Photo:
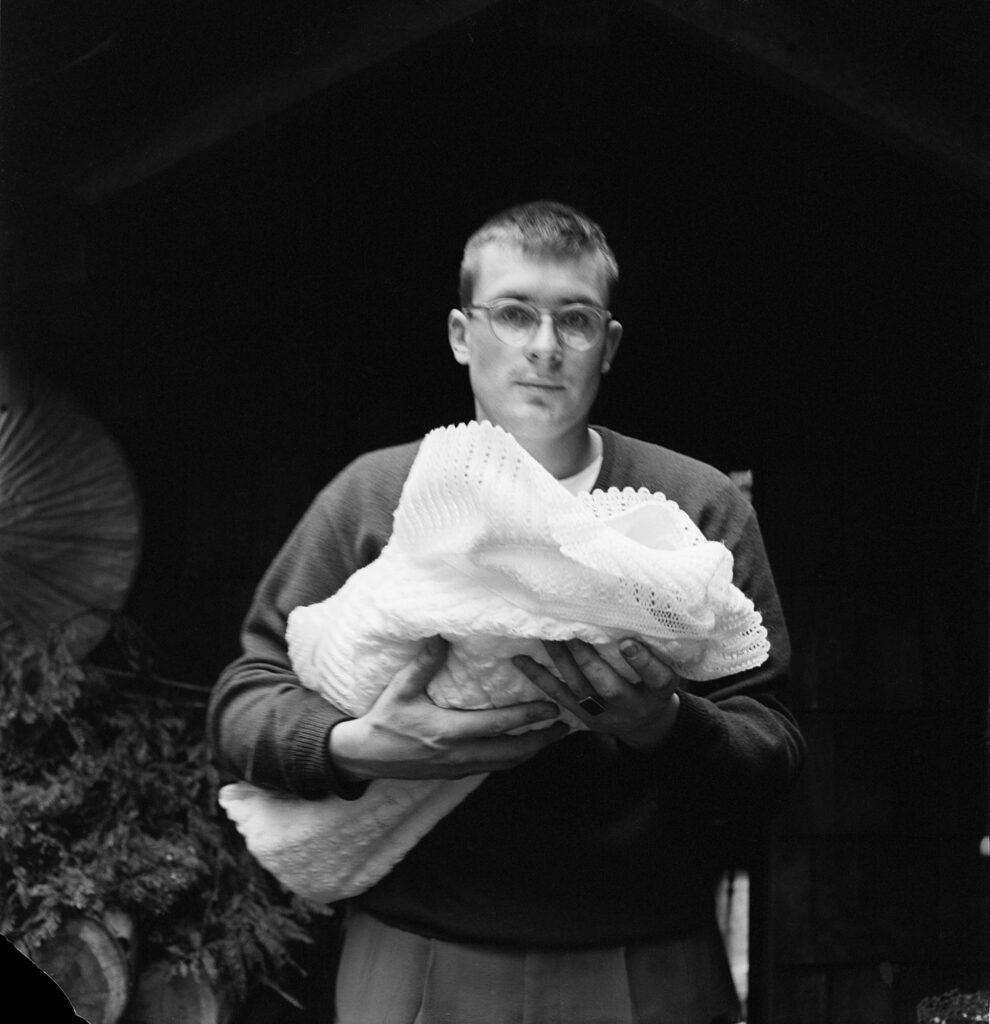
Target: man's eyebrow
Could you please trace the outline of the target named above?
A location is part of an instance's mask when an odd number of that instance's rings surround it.
[[[564,296],[559,300],[558,305],[563,306],[574,304],[582,304],[600,307],[597,298],[585,293],[577,293],[571,296]],[[540,305],[531,294],[518,291],[507,291],[491,297],[488,301],[507,298],[513,299],[535,305]]]

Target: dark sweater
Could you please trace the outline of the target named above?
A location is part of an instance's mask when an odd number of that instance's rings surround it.
[[[727,477],[711,467],[677,453],[596,427],[603,439],[603,464],[595,487],[642,487],[663,493],[687,512],[707,537],[723,541],[734,555],[734,581],[762,613],[771,646],[770,659],[757,669],[709,683],[680,683],[680,712],[661,751],[644,754],[595,733],[575,733],[510,771],[496,772],[428,834],[387,877],[354,902],[390,923],[418,933],[464,941],[531,946],[600,946],[682,934],[709,921],[712,911],[712,826],[728,819],[767,819],[780,807],[803,761],[804,745],[796,724],[779,699],[789,663],[789,641],[754,510]],[[208,716],[209,733],[217,763],[236,777],[313,799],[335,792],[353,800],[364,790],[338,780],[329,756],[328,731],[345,716],[299,682],[289,666],[284,636],[287,616],[297,605],[315,603],[334,593],[353,572],[375,559],[391,533],[393,514],[418,443],[371,452],[346,467],[317,497],[262,579],[242,631],[243,654],[224,671],[213,693]]]

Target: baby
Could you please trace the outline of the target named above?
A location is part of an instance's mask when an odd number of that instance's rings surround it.
[[[732,584],[732,556],[723,544],[706,539],[686,514],[662,495],[630,490],[572,495],[502,429],[484,422],[433,430],[424,440],[403,489],[389,542],[376,560],[353,574],[333,596],[290,613],[286,635],[290,659],[300,681],[355,718],[367,712],[388,680],[412,660],[425,638],[439,633],[450,643],[446,662],[428,686],[429,697],[442,706],[475,710],[546,698],[511,662],[513,655],[526,654],[550,666],[542,641],[579,638],[595,645],[605,659],[628,678],[630,670],[616,648],[619,638],[637,636],[686,679],[709,679],[755,667],[768,657],[767,633],[751,601]],[[485,779],[478,775],[458,780],[374,780],[360,799],[309,801],[275,795],[243,782],[224,787],[219,799],[257,859],[293,892],[320,903],[357,895],[383,877],[422,836]],[[577,717],[561,711],[571,728],[583,728]]]

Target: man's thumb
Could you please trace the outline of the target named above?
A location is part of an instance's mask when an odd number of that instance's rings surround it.
[[[444,663],[450,645],[441,636],[437,635],[427,639],[417,652],[414,658],[399,674],[396,679],[403,693],[410,695],[423,692]]]

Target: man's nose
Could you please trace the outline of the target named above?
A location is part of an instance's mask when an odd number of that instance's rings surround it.
[[[541,315],[540,323],[529,343],[527,349],[531,356],[549,359],[560,359],[562,348],[552,315],[544,311]]]

